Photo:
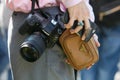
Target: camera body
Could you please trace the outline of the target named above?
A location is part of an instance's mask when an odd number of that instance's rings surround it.
[[[19,32],[22,35],[27,34],[31,35],[30,36],[26,38],[24,42],[21,44],[20,51],[21,54],[24,59],[30,62],[33,62],[37,60],[42,54],[46,48],[52,48],[57,41],[58,41],[59,37],[63,32],[65,28],[63,26],[64,24],[61,25],[61,23],[59,23],[60,19],[59,17],[61,17],[57,15],[53,17],[52,17],[49,15],[45,13],[44,14],[36,12],[29,14],[23,23],[20,27]]]

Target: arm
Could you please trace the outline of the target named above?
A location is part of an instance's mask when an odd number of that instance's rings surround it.
[[[69,24],[65,24],[66,28],[70,28],[73,24],[75,20],[78,20],[79,22],[84,21],[85,31],[85,32],[83,33],[82,40],[85,40],[87,32],[87,30],[91,28],[89,21],[90,19],[93,23],[94,21],[94,15],[93,10],[90,4],[89,5],[89,0],[62,0],[63,3],[68,10],[70,19],[68,23]],[[84,26],[77,26],[76,28],[71,30],[71,34],[79,32],[83,27]],[[96,46],[99,47],[100,45],[99,41],[98,40],[96,33],[94,36],[93,36],[96,43]]]

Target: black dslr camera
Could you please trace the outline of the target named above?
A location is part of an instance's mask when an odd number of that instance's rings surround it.
[[[54,46],[54,45],[58,40],[59,36],[61,35],[64,30],[63,26],[61,24],[60,25],[58,21],[59,21],[57,17],[59,16],[56,15],[54,19],[47,14],[43,13],[45,14],[37,13],[39,12],[34,12],[32,15],[32,13],[28,15],[28,16],[25,20],[21,26],[19,30],[19,33],[22,35],[26,34],[26,33],[30,35],[29,37],[25,39],[25,41],[21,44],[20,51],[21,54],[24,59],[30,62],[34,62],[35,61],[39,58],[46,48],[50,48]]]

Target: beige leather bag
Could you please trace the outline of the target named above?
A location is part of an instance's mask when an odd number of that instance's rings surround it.
[[[67,30],[65,30],[61,36],[60,35],[59,41],[65,53],[70,64],[74,69],[79,70],[84,69],[82,68],[87,68],[87,67],[92,65],[92,64],[97,62],[99,58],[98,51],[98,50],[93,39],[93,37],[87,42],[83,42],[85,41],[81,40],[81,37],[76,34],[70,34],[70,32],[68,28]]]

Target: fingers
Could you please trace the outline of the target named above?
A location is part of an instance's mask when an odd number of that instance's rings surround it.
[[[71,64],[70,63],[68,59],[65,59],[65,61],[67,64]]]
[[[65,25],[66,26],[66,28],[71,28],[70,32],[71,32],[71,34],[73,34],[79,32],[83,27],[84,23],[82,22],[82,20],[78,22],[77,20],[75,20],[74,18],[70,19],[69,23]],[[72,29],[73,28],[73,24],[75,28],[74,29]],[[77,21],[77,26],[75,22]],[[75,23],[75,26],[74,23]],[[79,24],[78,24],[79,23]],[[71,28],[72,27],[72,28]]]
[[[65,25],[67,29],[72,27],[73,23],[74,23],[75,19],[70,19],[69,23],[67,24],[65,24]]]
[[[92,65],[88,67],[87,68],[88,71],[92,66]]]
[[[82,2],[81,2],[78,4],[67,9],[69,14],[70,22],[69,20],[68,24],[64,25],[67,27],[65,28],[71,28],[75,20],[77,20],[79,22],[84,21],[85,27],[84,25],[85,29],[88,29],[90,27],[89,20],[90,16],[89,9],[88,10],[87,6],[83,0]],[[72,35],[74,33],[80,32],[79,31],[84,27],[79,25],[77,26],[76,27],[76,28],[72,30],[71,31]],[[85,33],[83,36],[83,39],[85,39],[86,35],[85,37]]]
[[[90,23],[88,18],[85,18],[84,21],[84,32],[82,36],[82,40],[86,40],[85,39],[87,36],[88,30],[91,28]]]
[[[88,70],[94,65],[94,63],[92,64],[91,65],[87,67],[87,71]]]
[[[77,33],[81,30],[83,29],[83,25],[79,25],[74,29],[72,29],[70,30],[71,34],[76,33]]]
[[[77,33],[78,35],[78,32],[82,30],[83,29],[85,29],[83,31],[82,40],[85,40],[88,35],[88,34],[91,29],[89,19],[86,18],[84,21],[80,20],[78,21],[78,25],[76,25],[76,28],[71,30],[71,32],[70,30],[71,34]],[[85,28],[83,28],[83,27],[84,27]]]
[[[84,19],[85,29],[87,29],[91,28],[89,19],[87,18]]]
[[[100,44],[98,40],[98,36],[95,34],[94,33],[93,37],[95,41],[97,47],[100,47]]]
[[[74,29],[76,34],[78,32],[83,28],[83,27],[84,26],[78,26]]]

